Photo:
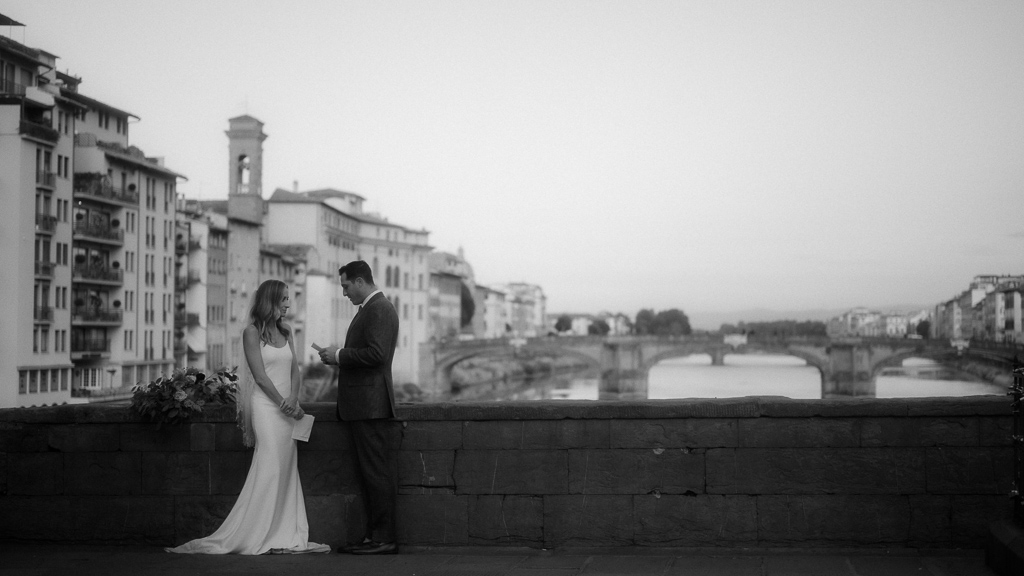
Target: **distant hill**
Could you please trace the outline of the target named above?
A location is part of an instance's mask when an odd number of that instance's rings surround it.
[[[684,310],[689,318],[691,326],[695,329],[708,330],[718,330],[723,323],[736,324],[740,322],[759,322],[783,320],[805,321],[809,320],[826,321],[831,318],[839,316],[856,306],[852,306],[844,308],[824,309],[790,310],[783,311],[761,308],[724,312],[692,312]],[[926,309],[931,310],[933,305],[904,304],[887,306],[867,306],[867,308],[884,312],[899,312],[904,313],[915,312]]]

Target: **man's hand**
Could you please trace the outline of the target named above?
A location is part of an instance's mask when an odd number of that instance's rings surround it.
[[[329,347],[319,349],[319,355],[322,362],[327,365],[337,365],[337,356],[338,348],[334,346],[327,346]]]

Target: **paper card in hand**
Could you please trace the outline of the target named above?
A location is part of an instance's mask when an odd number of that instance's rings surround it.
[[[306,414],[299,420],[295,421],[292,433],[292,438],[299,441],[308,442],[313,424],[315,419],[312,415]]]

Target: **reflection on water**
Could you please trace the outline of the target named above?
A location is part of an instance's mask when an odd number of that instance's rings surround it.
[[[792,356],[731,354],[725,356],[724,366],[712,366],[709,355],[695,355],[663,361],[651,369],[648,376],[648,399],[719,398],[751,396],[784,396],[796,399],[821,399],[821,378],[817,369]],[[893,398],[986,395],[1002,395],[1006,392],[1002,386],[964,378],[973,377],[957,373],[931,360],[912,358],[905,361],[901,367],[887,369],[876,377],[876,398]],[[598,399],[599,383],[596,375],[579,373],[536,380],[473,386],[454,400],[491,400]]]

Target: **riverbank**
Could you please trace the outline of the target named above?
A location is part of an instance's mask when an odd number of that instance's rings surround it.
[[[512,356],[486,356],[467,360],[453,367],[451,378],[453,393],[457,394],[465,392],[476,386],[515,381],[549,377],[553,375],[575,372],[587,369],[589,365],[583,360],[551,354],[521,352]]]

